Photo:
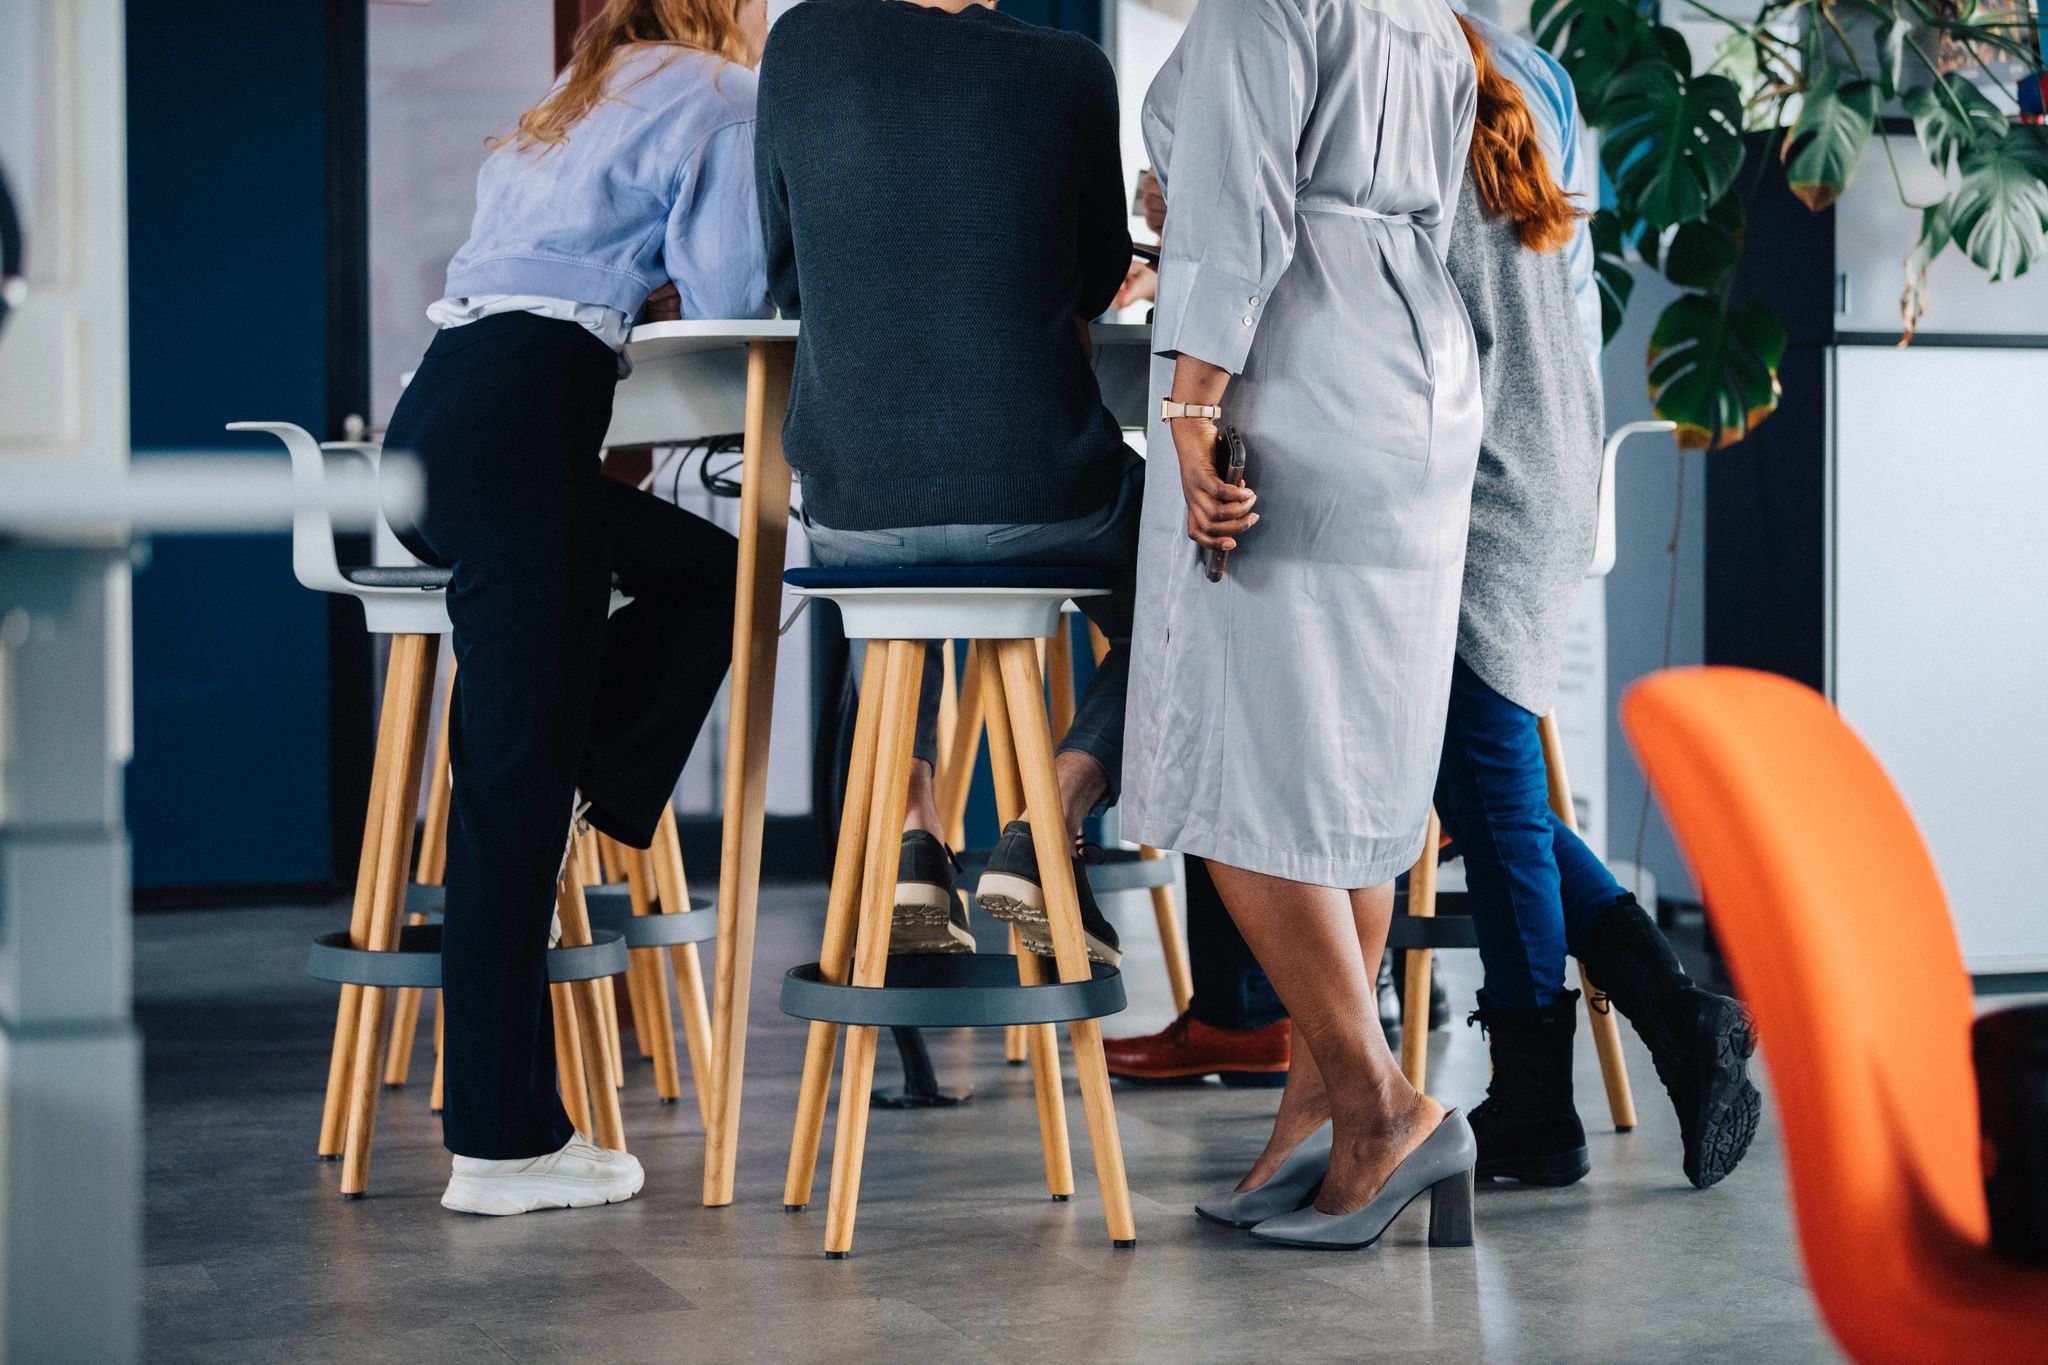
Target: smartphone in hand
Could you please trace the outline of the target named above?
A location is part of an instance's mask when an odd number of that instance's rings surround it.
[[[1239,487],[1244,486],[1247,457],[1246,445],[1233,426],[1225,426],[1218,437],[1216,454],[1218,467],[1225,483]],[[1206,571],[1208,580],[1213,582],[1221,581],[1231,551],[1223,549],[1208,550],[1209,560]]]

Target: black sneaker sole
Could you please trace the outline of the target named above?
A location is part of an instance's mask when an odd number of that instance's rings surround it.
[[[896,889],[889,943],[890,955],[972,953],[975,948],[972,934],[951,920],[952,894],[948,888],[929,883],[898,882]]]
[[[1747,1153],[1756,1133],[1761,1115],[1761,1096],[1747,1076],[1747,1064],[1756,1047],[1755,1031],[1746,1010],[1736,1001],[1725,1000],[1700,1014],[1694,1036],[1701,1068],[1708,1081],[1699,1098],[1693,1141],[1688,1143],[1684,1162],[1685,1176],[1696,1188],[1707,1189],[1731,1173]]]
[[[1586,1177],[1591,1169],[1588,1149],[1583,1146],[1573,1150],[1553,1154],[1512,1156],[1478,1160],[1474,1176],[1480,1180],[1510,1180],[1531,1186],[1559,1187],[1571,1185]]]
[[[1051,939],[1042,887],[1026,878],[1003,872],[984,872],[977,888],[976,901],[992,918],[1017,927],[1025,950],[1051,959],[1055,954]],[[1120,965],[1120,949],[1088,932],[1083,925],[1084,942],[1091,960],[1113,967]]]

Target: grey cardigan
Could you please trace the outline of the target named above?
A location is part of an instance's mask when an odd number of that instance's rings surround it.
[[[1457,654],[1488,685],[1519,707],[1541,716],[1554,705],[1565,633],[1574,597],[1594,551],[1602,421],[1598,389],[1581,332],[1565,252],[1536,253],[1522,247],[1511,223],[1491,216],[1479,201],[1468,168],[1452,228],[1446,265],[1469,313],[1477,341],[1484,424],[1474,489],[1460,613]]]

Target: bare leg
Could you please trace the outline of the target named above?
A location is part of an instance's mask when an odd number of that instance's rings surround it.
[[[1443,1117],[1442,1106],[1407,1085],[1378,1025],[1372,976],[1387,935],[1392,901],[1390,884],[1351,893],[1272,877],[1210,861],[1210,869],[1220,894],[1293,1017],[1296,1042],[1309,1051],[1322,1081],[1334,1127],[1331,1167],[1314,1206],[1323,1213],[1347,1213],[1360,1207],[1380,1189],[1397,1164],[1429,1134]]]
[[[936,804],[933,767],[928,761],[914,758],[911,763],[903,829],[905,833],[921,830],[943,840],[943,823]]]
[[[1099,763],[1090,756],[1074,750],[1056,752],[1054,761],[1055,775],[1059,785],[1064,818],[1069,835],[1078,835],[1085,819],[1108,790],[1107,776]],[[1029,821],[1031,813],[1027,810],[1021,818]]]
[[[1069,833],[1078,834],[1083,822],[1109,788],[1106,775],[1097,760],[1076,751],[1063,751],[1056,754],[1054,765],[1061,795],[1063,811]],[[943,824],[937,808],[932,765],[922,760],[912,760],[903,831],[921,830],[943,839]],[[1028,810],[1021,818],[1030,819]]]
[[[1319,1070],[1310,1051],[1306,1047],[1293,1050],[1285,1088],[1268,1142],[1236,1189],[1243,1191],[1262,1185],[1276,1174],[1281,1164],[1306,1137],[1331,1116],[1330,1102]]]

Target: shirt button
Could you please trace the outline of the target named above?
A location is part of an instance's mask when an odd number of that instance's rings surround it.
[[[1260,303],[1260,299],[1258,295],[1254,294],[1249,298],[1248,302],[1251,306],[1256,307]]]
[[[1253,319],[1249,315],[1241,317],[1241,323],[1246,326],[1249,326],[1253,325]]]

